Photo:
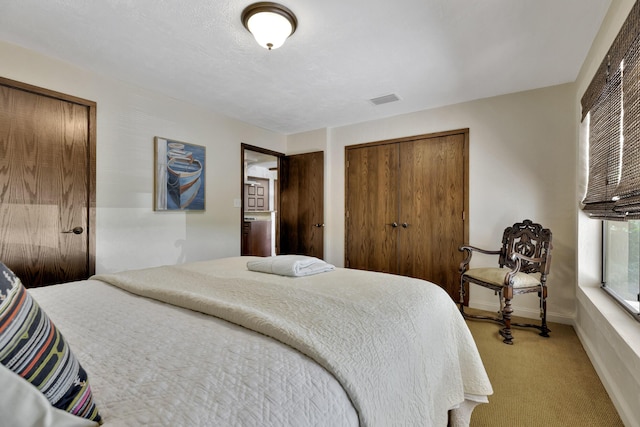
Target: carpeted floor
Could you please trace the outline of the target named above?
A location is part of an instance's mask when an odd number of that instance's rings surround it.
[[[554,323],[549,325],[551,338],[540,337],[537,330],[529,328],[513,328],[514,345],[504,345],[498,332],[500,325],[492,322],[471,320],[466,321],[476,342],[495,393],[489,397],[489,404],[479,406],[474,410],[471,421],[471,427],[538,427],[542,426],[577,427],[607,427],[624,426],[618,414],[587,356],[572,326]]]

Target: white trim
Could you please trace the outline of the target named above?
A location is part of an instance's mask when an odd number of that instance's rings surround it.
[[[640,395],[640,323],[636,321],[610,297],[597,287],[579,287],[577,291],[578,307],[578,315],[575,322],[574,327],[583,346],[620,416],[626,427],[640,427],[640,408],[636,397]]]

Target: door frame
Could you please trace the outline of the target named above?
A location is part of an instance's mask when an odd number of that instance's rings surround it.
[[[276,157],[277,161],[277,167],[278,179],[274,188],[276,204],[275,208],[278,213],[278,218],[275,229],[276,233],[275,236],[276,254],[279,254],[280,244],[280,230],[279,223],[280,201],[280,181],[279,177],[281,164],[281,158],[285,156],[283,153],[244,143],[241,143],[240,162],[240,192],[241,196],[240,217],[240,224],[243,224],[245,215],[244,196],[244,186],[245,180],[244,175],[245,163],[244,165],[245,151],[247,150],[269,155]],[[241,225],[240,230],[241,253],[242,255],[243,229]]]
[[[87,259],[88,275],[91,276],[95,274],[96,222],[96,132],[97,106],[96,102],[70,95],[2,77],[0,77],[0,85],[19,90],[76,104],[88,108],[88,135],[87,158],[88,171],[87,207],[87,219],[88,223],[86,232],[87,236]]]

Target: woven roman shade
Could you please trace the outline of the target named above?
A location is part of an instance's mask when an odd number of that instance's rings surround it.
[[[638,46],[640,40],[636,38],[635,47],[625,58],[623,84],[624,89],[623,106],[624,113],[623,128],[624,141],[622,154],[621,177],[615,196],[619,198],[614,209],[619,212],[625,212],[629,215],[637,216],[640,211],[640,62],[640,50]]]
[[[600,97],[590,111],[589,136],[589,173],[588,190],[583,202],[585,211],[589,212],[592,217],[599,217],[616,214],[613,210],[615,204],[614,197],[617,186],[620,167],[620,157],[621,83],[621,73],[618,67],[607,79]]]
[[[584,209],[592,218],[619,220],[640,218],[640,3],[636,2],[623,26],[589,86],[582,99],[582,117],[590,116],[589,131],[589,172],[587,193],[583,201]]]

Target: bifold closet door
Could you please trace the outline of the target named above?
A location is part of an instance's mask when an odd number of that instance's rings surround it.
[[[464,156],[465,134],[456,134],[400,143],[400,218],[399,242],[398,246],[399,274],[428,280],[442,286],[456,301],[459,297],[459,280],[458,269],[462,257],[458,249],[464,242]]]
[[[345,267],[391,273],[429,280],[441,286],[457,301],[459,297],[458,270],[461,257],[458,247],[465,243],[466,176],[467,172],[466,155],[468,150],[467,131],[463,130],[355,146],[346,148]]]
[[[398,206],[399,200],[398,188],[399,154],[397,144],[386,144],[347,150],[346,175],[347,184],[346,197],[346,231],[345,238],[346,267],[390,273],[397,273]]]

